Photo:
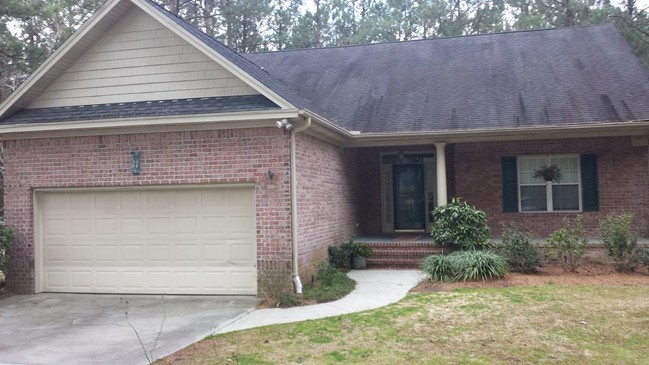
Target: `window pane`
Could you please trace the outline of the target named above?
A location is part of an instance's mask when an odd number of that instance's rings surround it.
[[[521,186],[521,211],[547,211],[546,186]]]
[[[579,210],[579,192],[578,185],[553,185],[552,189],[553,211],[569,210]]]
[[[559,183],[562,184],[578,184],[578,157],[561,157],[559,158],[551,158],[551,164],[555,164],[560,170],[562,177]]]
[[[545,158],[540,158],[520,157],[519,160],[519,179],[521,184],[544,184],[544,181],[540,178],[533,178],[534,170],[545,164]]]

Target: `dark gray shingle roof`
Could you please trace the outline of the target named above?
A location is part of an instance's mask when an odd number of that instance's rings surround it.
[[[39,123],[92,120],[120,118],[181,115],[193,115],[200,114],[221,113],[279,109],[279,107],[262,95],[251,95],[247,96],[234,96],[151,101],[132,102],[63,107],[31,109],[22,110],[2,120],[2,124],[16,124]]]
[[[319,108],[341,126],[349,130],[378,132],[426,131],[515,127],[610,122],[649,119],[649,72],[612,25],[603,25],[424,40],[415,41],[249,54],[247,58],[281,81],[295,89],[298,94],[317,103]]]

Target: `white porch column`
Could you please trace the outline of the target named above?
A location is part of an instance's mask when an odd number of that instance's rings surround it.
[[[442,206],[447,204],[447,185],[446,172],[445,153],[445,149],[446,143],[435,143],[436,151],[435,157],[436,165],[436,178],[437,200],[437,207]]]

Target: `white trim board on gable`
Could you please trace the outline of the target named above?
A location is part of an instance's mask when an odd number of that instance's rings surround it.
[[[40,108],[49,105],[65,106],[96,101],[101,104],[105,98],[113,101],[115,94],[126,87],[126,95],[118,101],[138,101],[134,96],[146,94],[147,98],[139,100],[163,99],[170,92],[162,90],[162,94],[154,94],[150,90],[168,81],[151,84],[146,80],[156,73],[134,75],[131,73],[119,74],[115,69],[123,68],[137,70],[137,68],[127,64],[124,58],[119,59],[119,53],[134,51],[135,55],[146,50],[183,47],[192,54],[172,54],[164,65],[175,64],[190,74],[182,76],[177,73],[170,78],[176,87],[173,95],[168,95],[166,99],[181,98],[188,94],[196,97],[225,95],[223,83],[228,84],[229,95],[249,95],[262,94],[283,109],[296,109],[294,105],[247,71],[177,24],[153,4],[146,0],[109,0],[35,71],[0,107],[0,118],[6,117],[23,108]],[[130,18],[132,13],[146,15],[148,25],[158,24],[167,35],[159,39],[139,39],[135,34],[123,35],[127,43],[139,42],[140,49],[116,49],[103,55],[93,52],[103,40],[112,33],[118,23]],[[100,80],[109,84],[111,78],[133,78],[128,85],[115,85],[88,87],[88,82]],[[92,75],[93,69],[88,69],[91,62],[124,63],[102,70],[102,76]],[[210,74],[212,79],[195,80],[198,72],[214,71]],[[212,69],[205,62],[201,67],[187,58],[210,60]],[[115,47],[109,39],[104,46],[108,49]],[[216,90],[221,92],[202,93],[195,90]],[[173,43],[169,34],[173,34],[180,43]],[[148,55],[154,58],[164,57],[153,52]],[[155,65],[140,64],[139,68]],[[75,73],[72,67],[80,67]],[[88,59],[84,56],[89,50]],[[232,52],[223,47],[225,52]],[[135,81],[136,76],[143,76]]]
[[[39,108],[124,102],[219,96],[251,95],[260,93],[185,41],[140,9],[133,6],[126,15],[115,24],[91,47],[69,67],[32,102],[28,108]]]

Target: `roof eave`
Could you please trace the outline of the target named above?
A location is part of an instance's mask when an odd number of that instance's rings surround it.
[[[484,142],[514,140],[553,139],[622,136],[631,136],[638,135],[642,136],[649,135],[649,120],[638,120],[634,121],[605,123],[591,123],[555,126],[543,126],[508,128],[478,129],[434,131],[367,133],[352,134],[343,144],[344,147],[359,147],[405,145],[429,144],[441,142],[452,143]]]
[[[113,132],[109,134],[125,134],[147,132],[151,132],[160,127],[177,129],[197,127],[205,129],[217,129],[272,126],[275,120],[287,118],[298,118],[298,109],[273,109],[264,110],[239,112],[185,115],[152,116],[128,118],[119,118],[92,120],[42,123],[18,124],[10,124],[0,125],[0,137],[5,140],[50,137],[54,133],[58,136],[95,135],[104,134],[109,130]]]

